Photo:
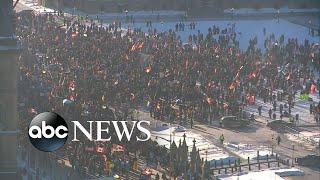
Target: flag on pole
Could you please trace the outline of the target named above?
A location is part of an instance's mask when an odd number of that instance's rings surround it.
[[[316,90],[316,87],[313,83],[310,88],[310,94],[314,94]]]

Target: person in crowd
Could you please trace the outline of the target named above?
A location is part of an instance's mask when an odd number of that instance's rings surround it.
[[[258,113],[260,117],[262,113],[262,106],[260,106],[262,105],[258,106]]]

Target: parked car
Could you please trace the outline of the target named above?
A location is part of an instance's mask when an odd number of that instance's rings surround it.
[[[314,154],[312,155],[308,155],[304,157],[297,158],[297,160],[298,164],[302,166],[306,166],[316,168],[320,168],[320,156],[318,155],[314,155]]]
[[[231,128],[235,128],[239,127],[246,126],[250,123],[248,122],[250,121],[238,118],[235,116],[225,116],[220,119],[220,124],[222,127]]]

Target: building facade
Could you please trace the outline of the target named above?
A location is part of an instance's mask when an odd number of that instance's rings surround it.
[[[17,158],[17,138],[19,132],[17,126],[17,75],[18,69],[17,60],[17,56],[19,52],[19,48],[16,37],[14,36],[13,17],[13,4],[12,0],[1,0],[0,3],[0,72],[0,179],[15,179],[18,177]]]

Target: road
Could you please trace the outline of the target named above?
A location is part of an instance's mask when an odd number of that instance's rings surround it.
[[[282,140],[279,146],[275,144],[275,140],[272,140],[272,135],[275,137],[279,134],[266,126],[267,118],[262,116],[261,117],[257,117],[257,121],[253,122],[249,127],[236,130],[220,128],[216,122],[215,125],[200,124],[196,122],[192,131],[196,133],[200,134],[213,143],[217,146],[222,147],[226,151],[232,153],[227,149],[219,144],[218,140],[220,135],[223,134],[225,138],[225,141],[229,141],[247,144],[258,145],[270,145],[274,144],[274,152],[278,154],[283,159],[289,159],[291,164],[293,158],[305,156],[311,154],[320,154],[318,149],[316,151],[305,146],[291,141],[286,138],[283,134],[280,134]],[[144,110],[139,110],[139,120],[144,120],[151,121],[152,127],[159,126],[161,122],[150,117],[148,112]],[[307,168],[303,167],[299,167],[305,171],[306,175],[303,177],[295,177],[292,179],[313,179],[319,175],[319,171],[317,171]],[[190,130],[190,128],[187,129]]]

